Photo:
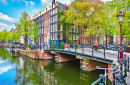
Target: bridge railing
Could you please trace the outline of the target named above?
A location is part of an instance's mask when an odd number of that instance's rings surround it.
[[[111,54],[105,51],[108,49],[104,47],[95,47],[91,45],[89,46],[90,45],[80,44],[60,44],[58,43],[54,44],[54,43],[50,45],[45,44],[44,46],[44,50],[60,50],[71,51],[77,53],[81,53],[83,55],[87,53],[90,53],[87,55],[91,55],[93,57],[98,53],[102,54],[98,56],[101,56],[99,57],[106,58],[106,54]],[[117,53],[118,55],[116,55],[115,54],[116,58],[117,56],[119,61],[119,50]]]
[[[90,85],[95,85],[99,83],[99,85],[105,85],[105,81],[106,83],[105,79],[107,76],[109,74],[117,70],[120,70],[120,76],[124,76],[126,79],[127,75],[127,72],[129,72],[129,57],[125,55],[124,56],[124,62],[120,62],[120,64],[116,66],[116,64],[113,64],[113,68],[107,73],[103,75],[104,74],[100,74],[99,77],[99,79],[98,79]],[[116,82],[115,77],[116,77],[114,73],[113,75],[113,78],[112,85],[115,85],[116,84],[115,80]],[[120,69],[117,68],[120,66]],[[108,83],[106,84],[108,85]]]

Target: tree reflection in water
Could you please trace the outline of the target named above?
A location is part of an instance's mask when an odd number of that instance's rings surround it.
[[[91,72],[81,71],[80,69],[80,65],[79,61],[70,62],[64,63],[57,63],[53,60],[38,60],[32,59],[22,55],[18,54],[12,54],[12,57],[10,53],[8,53],[1,48],[0,49],[0,55],[3,60],[9,59],[10,62],[15,63],[16,63],[16,72],[15,77],[14,84],[19,85],[52,85],[89,85],[94,81],[97,79],[99,74],[104,73],[101,71],[95,71]]]

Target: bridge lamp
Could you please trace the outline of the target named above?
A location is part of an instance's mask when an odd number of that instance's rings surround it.
[[[118,13],[116,17],[118,18],[118,21],[120,25],[120,55],[119,62],[123,62],[124,58],[123,60],[123,56],[122,43],[122,24],[124,20],[125,14],[122,14],[122,12],[119,12],[119,15]]]

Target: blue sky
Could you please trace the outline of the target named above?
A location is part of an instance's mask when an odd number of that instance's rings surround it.
[[[15,28],[14,23],[16,23],[19,19],[19,18],[24,11],[28,11],[27,12],[29,15],[37,13],[38,11],[43,9],[44,8],[44,4],[46,3],[51,4],[51,0],[0,0],[0,31],[4,30],[2,29],[7,29],[8,31],[12,28]],[[62,3],[66,3],[68,4],[72,1],[74,0],[56,0]],[[101,0],[104,1],[111,1],[109,0]]]

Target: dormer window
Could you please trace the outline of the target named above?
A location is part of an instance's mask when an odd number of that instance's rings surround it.
[[[47,12],[47,7],[46,10]]]

